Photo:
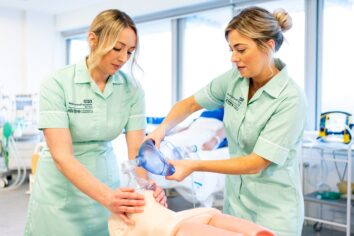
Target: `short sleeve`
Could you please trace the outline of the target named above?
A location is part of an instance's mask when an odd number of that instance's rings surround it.
[[[145,110],[145,93],[139,83],[135,89],[135,91],[132,100],[130,112],[128,119],[128,121],[125,127],[125,132],[130,131],[145,129],[146,125]]]
[[[52,77],[50,77],[43,80],[41,84],[39,98],[39,120],[38,127],[39,129],[50,128],[69,128],[69,121],[66,107],[64,90],[60,83]]]
[[[198,91],[194,96],[198,104],[203,107],[209,110],[211,110],[219,108],[223,106],[227,90],[230,83],[235,76],[237,76],[237,71],[234,70],[236,69],[232,69],[214,79],[207,85],[203,88]]]
[[[283,165],[286,161],[290,152],[296,149],[301,139],[306,123],[306,102],[304,97],[302,94],[298,96],[294,96],[284,99],[261,132],[254,149],[254,153],[270,161],[279,165]]]

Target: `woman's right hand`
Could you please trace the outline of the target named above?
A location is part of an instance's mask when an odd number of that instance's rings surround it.
[[[172,165],[175,169],[174,175],[166,176],[165,179],[170,180],[174,180],[179,182],[183,180],[187,177],[194,172],[195,167],[197,163],[197,161],[191,160],[168,160],[168,163]]]
[[[113,213],[117,215],[122,218],[123,221],[127,224],[134,224],[134,221],[129,218],[128,214],[134,213],[138,213],[143,212],[144,207],[145,203],[144,199],[144,195],[134,192],[135,190],[132,188],[119,188],[112,192],[112,193],[109,197],[109,199],[106,208],[107,208]]]
[[[156,147],[160,148],[160,144],[161,142],[164,138],[166,134],[166,129],[165,125],[160,125],[152,132],[145,137],[144,140],[145,142],[147,139],[151,139],[154,140],[155,144]]]

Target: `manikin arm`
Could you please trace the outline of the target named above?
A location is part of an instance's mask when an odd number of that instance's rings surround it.
[[[202,145],[202,149],[208,151],[214,150],[214,149],[218,147],[225,137],[225,134],[224,127],[222,127],[216,131],[214,136],[209,140]]]

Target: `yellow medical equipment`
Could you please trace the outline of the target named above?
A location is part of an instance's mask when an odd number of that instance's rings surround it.
[[[352,115],[349,113],[341,111],[332,111],[326,112],[321,114],[320,122],[320,126],[319,137],[322,141],[329,142],[341,142],[346,144],[350,143],[352,138],[350,130],[354,124],[352,122]]]

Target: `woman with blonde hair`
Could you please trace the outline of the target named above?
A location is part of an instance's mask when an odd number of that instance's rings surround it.
[[[126,13],[114,9],[104,11],[97,15],[89,28],[88,39],[90,54],[83,60],[76,64],[70,65],[53,73],[41,83],[39,107],[39,128],[43,131],[47,146],[42,153],[38,166],[35,183],[29,205],[25,235],[44,236],[50,235],[70,236],[109,235],[107,222],[109,215],[113,213],[123,219],[125,223],[133,224],[127,214],[141,212],[145,203],[143,195],[136,193],[132,188],[119,188],[119,172],[111,141],[124,131],[127,144],[129,158],[134,158],[137,154],[145,135],[145,109],[144,92],[136,80],[119,70],[134,55],[138,45],[137,27]],[[156,186],[154,193],[155,200],[162,205],[166,206],[166,198],[161,188]],[[140,176],[147,178],[145,171],[138,170]]]
[[[242,10],[230,21],[225,31],[225,35],[232,52],[231,59],[235,67],[211,81],[208,85],[192,96],[176,103],[160,126],[147,137],[155,140],[157,147],[166,133],[192,113],[202,108],[213,109],[224,106],[224,125],[228,143],[230,158],[225,160],[212,160],[208,161],[188,160],[171,161],[177,171],[166,179],[182,180],[195,171],[203,171],[227,174],[226,179],[224,197],[224,212],[256,223],[273,231],[278,235],[285,236],[301,235],[304,216],[304,206],[302,194],[297,153],[305,126],[306,114],[306,103],[304,93],[288,74],[287,67],[281,60],[274,58],[274,54],[281,46],[283,42],[283,32],[291,28],[292,24],[290,15],[284,10],[276,10],[273,14],[265,9],[257,7],[250,7]]]

